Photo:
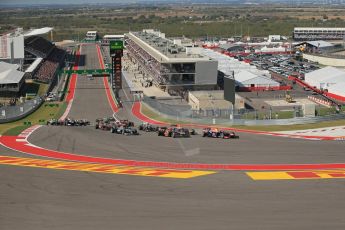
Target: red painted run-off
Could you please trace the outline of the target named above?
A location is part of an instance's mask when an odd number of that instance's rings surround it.
[[[115,159],[103,158],[66,153],[45,149],[32,145],[22,139],[19,142],[15,141],[19,138],[15,136],[2,136],[0,139],[2,144],[7,147],[15,150],[37,156],[66,160],[82,162],[121,165],[132,166],[151,167],[155,167],[175,169],[221,170],[295,170],[338,169],[345,168],[345,163],[325,164],[213,164],[191,163],[158,162],[152,161],[141,161],[133,160]]]
[[[152,118],[149,118],[143,114],[141,112],[141,103],[139,102],[134,102],[132,109],[132,114],[140,120],[146,122],[151,123],[149,124],[162,125],[167,125],[167,123],[165,123],[151,119]]]
[[[103,78],[103,82],[105,89],[109,105],[110,105],[113,112],[115,113],[119,111],[119,109],[115,102],[115,101],[111,93],[111,91],[109,83],[106,75],[104,75]],[[97,45],[96,44],[97,49],[97,53],[99,61],[100,66],[103,70],[104,68],[104,64],[100,49],[101,48]]]
[[[73,100],[75,93],[76,84],[77,80],[77,74],[72,74],[71,76],[70,83],[68,89],[68,93],[66,97],[66,102],[68,103],[72,100]],[[80,55],[80,51],[79,49],[76,53],[76,59],[75,64],[73,68],[73,70],[78,70],[79,64]]]

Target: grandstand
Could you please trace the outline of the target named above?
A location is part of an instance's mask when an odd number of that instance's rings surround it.
[[[316,28],[310,27],[296,27],[293,32],[293,36],[294,40],[299,41],[304,41],[325,40],[343,40],[345,36],[345,28],[330,28],[314,27]]]
[[[62,66],[65,56],[66,52],[63,50],[56,47],[55,46],[53,50],[50,54],[42,63],[39,67],[36,72],[37,73],[33,75],[33,78],[41,82],[47,83],[51,83],[54,79],[54,77],[58,68]]]
[[[52,43],[45,39],[41,37],[37,36],[33,36],[25,38],[24,45],[24,47],[25,51],[30,53],[38,57],[45,58],[49,55],[52,50],[53,50],[54,46]]]
[[[165,34],[154,30],[144,30],[141,32],[130,32],[125,35],[125,40],[129,58],[140,66],[140,70],[143,72],[144,76],[150,77],[154,83],[162,88],[173,89],[177,90],[182,89],[201,89],[214,88],[217,83],[217,61],[211,59],[200,54],[192,54],[188,53],[185,47],[176,44],[171,40],[165,38]]]
[[[8,91],[13,97],[13,92],[18,93],[23,88],[22,85],[25,84],[25,79],[33,79],[41,82],[50,84],[54,82],[54,78],[59,67],[63,65],[66,52],[63,50],[58,48],[51,42],[40,36],[52,31],[53,28],[49,27],[39,29],[35,29],[25,32],[20,28],[9,32],[1,36],[0,49],[2,51],[1,55],[1,59],[5,62],[18,64],[18,70],[23,70],[19,72],[12,70],[11,74],[4,74],[7,70],[3,64],[2,83],[1,90],[5,95]]]
[[[58,68],[61,66],[65,56],[65,51],[56,47],[49,41],[37,35],[26,37],[24,42],[25,56],[26,57],[25,64],[30,65],[26,69],[26,77],[30,78],[46,83],[51,83]]]

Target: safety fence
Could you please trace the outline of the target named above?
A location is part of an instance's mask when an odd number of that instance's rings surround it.
[[[168,104],[158,100],[145,97],[141,100],[149,109],[165,119],[180,121],[184,121],[196,123],[214,124],[237,125],[278,125],[301,124],[313,123],[332,120],[345,119],[345,114],[334,109],[327,109],[320,106],[316,106],[315,116],[308,116],[304,117],[303,111],[301,106],[296,106],[291,110],[280,111],[269,108],[266,110],[261,111],[246,109],[222,110],[218,109],[202,110],[192,110],[189,106]]]
[[[38,96],[33,99],[26,101],[23,103],[17,105],[11,106],[6,106],[0,107],[0,124],[15,121],[24,118],[38,109],[44,101],[41,97]]]

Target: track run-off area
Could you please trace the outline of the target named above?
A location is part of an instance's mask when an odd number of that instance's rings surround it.
[[[289,133],[275,133],[241,130],[236,130],[240,136],[239,140],[206,139],[198,135],[188,139],[176,139],[159,137],[152,133],[142,133],[139,137],[118,135],[88,127],[70,127],[32,126],[17,136],[1,136],[0,175],[2,182],[0,189],[2,195],[0,207],[2,229],[110,229],[302,229],[343,229],[345,222],[343,215],[345,204],[343,200],[345,185],[345,158],[344,153],[345,141],[335,141],[336,137]],[[125,84],[120,96],[126,98],[123,108],[118,108],[106,76],[97,77],[93,80],[88,79],[83,75],[71,75],[68,93],[66,97],[67,109],[63,116],[93,121],[97,118],[108,117],[116,113],[120,117],[132,119],[138,124],[143,121],[160,125],[166,124],[142,115],[140,102],[134,102]],[[77,64],[74,69],[91,69],[104,68],[103,58],[99,46],[94,44],[82,44],[77,55]],[[204,125],[190,124],[190,127],[200,128]]]

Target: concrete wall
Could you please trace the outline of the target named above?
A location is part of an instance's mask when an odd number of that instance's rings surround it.
[[[218,62],[216,61],[197,61],[195,67],[196,71],[195,84],[199,85],[206,84],[217,84],[218,64]]]
[[[340,67],[345,67],[345,57],[344,59],[338,58],[324,57],[313,55],[307,54],[303,54],[303,58],[304,58],[311,61],[318,62],[320,64],[329,66]]]

